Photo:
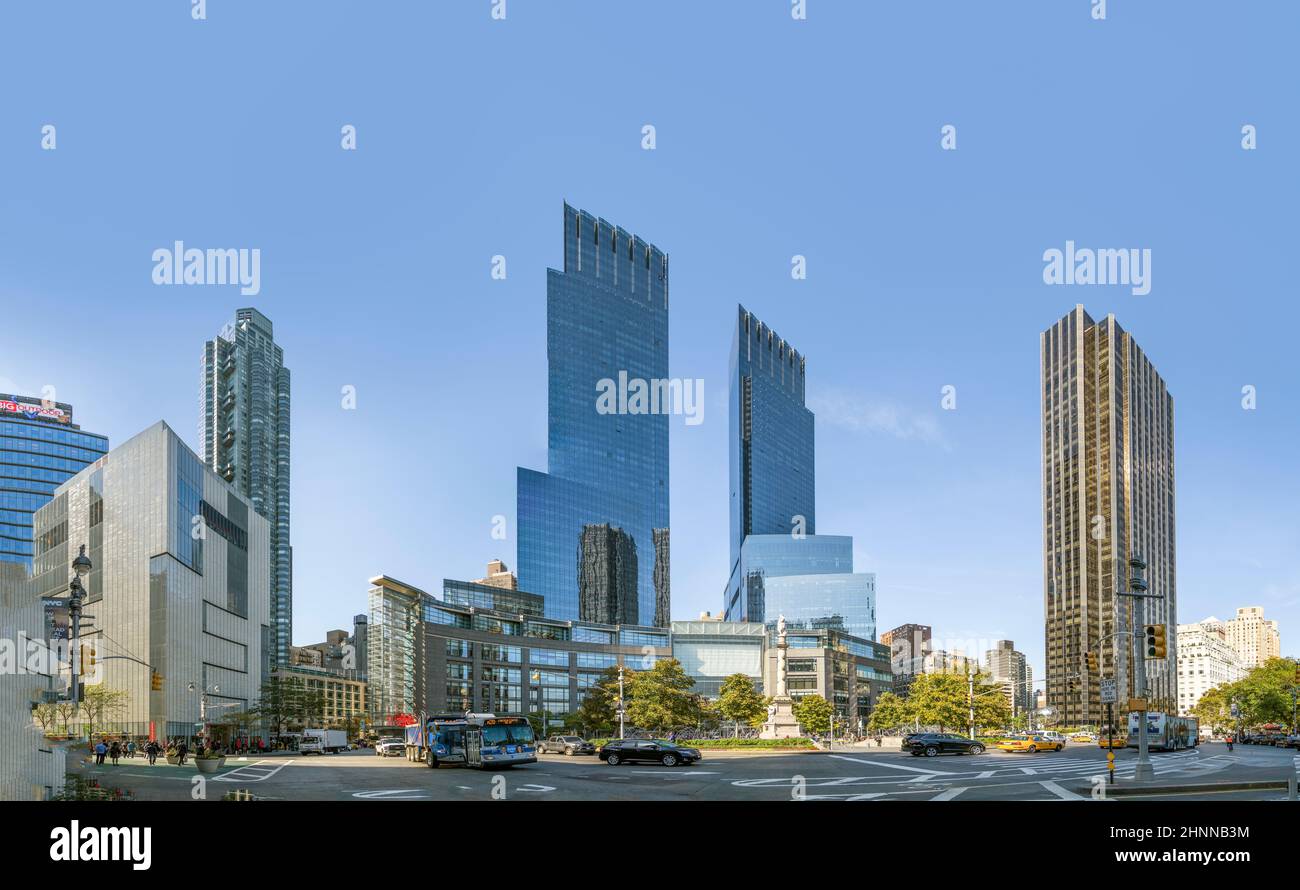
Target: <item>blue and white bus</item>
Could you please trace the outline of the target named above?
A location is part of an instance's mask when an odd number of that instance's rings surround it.
[[[466,765],[478,768],[496,768],[536,762],[536,744],[531,725],[526,717],[485,714],[467,713],[432,715],[406,729],[406,746],[407,760],[423,763],[432,768],[445,764]]]

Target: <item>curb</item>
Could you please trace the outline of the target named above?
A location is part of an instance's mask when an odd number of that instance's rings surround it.
[[[1284,779],[1267,780],[1233,781],[1218,783],[1207,783],[1139,786],[1135,785],[1105,785],[1105,797],[1111,797],[1161,795],[1191,793],[1260,790],[1279,790],[1286,791],[1289,787],[1288,781]],[[1077,791],[1082,790],[1091,791],[1093,786],[1076,784],[1070,789]]]

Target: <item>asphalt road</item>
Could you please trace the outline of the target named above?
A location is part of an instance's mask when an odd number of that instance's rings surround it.
[[[921,758],[874,748],[825,752],[766,754],[707,751],[699,765],[670,768],[654,765],[606,765],[593,756],[543,755],[539,762],[502,771],[481,771],[447,766],[436,770],[395,757],[382,758],[367,750],[324,756],[287,755],[228,760],[224,772],[200,781],[194,766],[149,765],[142,759],[101,767],[79,767],[80,773],[98,776],[103,784],[131,789],[139,800],[219,799],[229,789],[247,789],[260,798],[299,800],[630,800],[850,800],[1085,800],[1090,778],[1106,774],[1106,754],[1094,745],[1072,745],[1060,753],[1018,754],[991,752],[982,755]],[[1152,754],[1157,777],[1168,782],[1222,782],[1280,778],[1300,766],[1300,755],[1290,750],[1238,745],[1230,754],[1222,744],[1207,744],[1191,751]],[[1220,792],[1215,798],[1275,800],[1285,796],[1283,791]],[[1135,751],[1117,751],[1117,777],[1132,775]]]

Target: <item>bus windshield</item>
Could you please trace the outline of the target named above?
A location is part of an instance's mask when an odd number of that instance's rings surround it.
[[[488,725],[483,727],[483,743],[487,746],[495,746],[505,744],[530,744],[535,740],[531,725],[526,722],[516,724],[505,725],[499,724]]]

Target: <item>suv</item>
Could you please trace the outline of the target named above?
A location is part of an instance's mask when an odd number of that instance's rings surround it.
[[[598,750],[598,757],[612,766],[625,762],[643,762],[660,763],[665,766],[673,766],[698,762],[702,756],[698,749],[682,747],[662,739],[625,739],[609,741]]]
[[[539,743],[539,753],[559,753],[568,756],[579,754],[595,754],[595,745],[577,736],[567,735],[569,736],[553,735]]]
[[[922,756],[933,757],[942,754],[981,754],[985,752],[985,745],[977,741],[960,735],[945,733],[923,733],[907,736],[902,749],[908,751],[914,756]]]
[[[375,744],[375,752],[379,756],[401,755],[405,753],[405,743],[403,739],[394,737],[380,738]]]

